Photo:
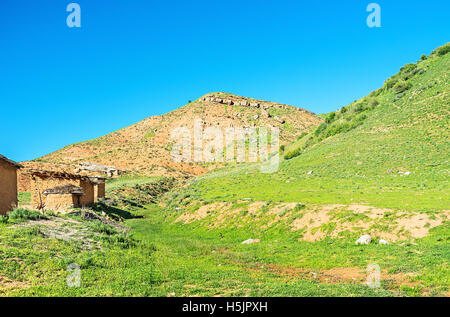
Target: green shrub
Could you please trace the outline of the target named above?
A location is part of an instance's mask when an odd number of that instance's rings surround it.
[[[315,144],[315,139],[312,137],[311,137],[308,139],[307,140],[304,145],[304,148],[306,148],[314,144]]]
[[[320,124],[316,129],[314,133],[316,135],[314,136],[319,136],[321,133],[327,129],[327,124],[325,123]]]
[[[406,81],[413,77],[413,76],[417,74],[421,74],[425,72],[425,69],[421,68],[415,68],[402,74],[402,79]]]
[[[304,131],[306,132],[304,132],[297,137],[297,140],[299,140],[306,136],[307,134],[308,136],[308,132]]]
[[[398,79],[394,77],[392,77],[388,79],[385,83],[386,88],[389,89],[390,89],[395,86],[398,81]]]
[[[285,150],[285,145],[281,145],[280,148],[280,152],[284,152]]]
[[[21,208],[17,208],[12,211],[8,213],[8,217],[13,221],[18,222],[30,220],[45,219],[47,219],[37,211],[35,210],[30,210]]]
[[[365,114],[360,114],[352,119],[349,126],[349,130],[351,130],[357,127],[363,123],[363,122],[367,117],[367,115]]]
[[[376,107],[378,104],[379,106],[379,103],[377,99],[373,98],[369,99],[369,105],[371,109],[372,107],[372,109]]]
[[[284,156],[285,159],[288,160],[298,156],[302,153],[302,149],[300,147],[292,151],[286,153]]]
[[[293,212],[297,212],[301,210],[306,208],[306,205],[305,205],[301,203],[297,203],[294,209],[293,208]]]
[[[371,97],[375,97],[379,95],[382,91],[381,87],[380,89],[375,90],[370,93],[369,96]]]
[[[143,138],[144,140],[152,138],[155,134],[155,133],[154,131],[150,131],[150,132],[146,134]]]
[[[339,122],[330,126],[327,130],[325,134],[325,137],[330,137],[335,135],[341,133],[348,131],[350,128],[350,124],[346,122]]]
[[[325,120],[327,122],[325,123],[330,123],[334,120],[336,116],[336,112],[333,112],[331,113],[327,116]]]
[[[398,94],[399,93],[401,93],[411,88],[412,86],[413,85],[409,82],[408,82],[401,80],[393,87],[393,91]]]
[[[417,65],[413,63],[409,63],[411,64],[406,64],[406,65],[400,68],[400,72],[407,73],[408,73],[416,69],[417,67]]]
[[[365,111],[367,109],[364,103],[358,103],[353,109],[353,110],[355,113],[359,113]]]
[[[1,215],[0,216],[0,223],[6,224],[8,221],[8,217]]]
[[[427,56],[424,54],[422,54],[421,59],[423,61],[427,59]]]
[[[433,53],[435,53],[439,56],[442,56],[448,53],[449,51],[450,53],[450,43],[448,43],[436,49]]]
[[[396,95],[393,99],[394,102],[402,98],[405,94],[404,92],[402,93],[400,93],[396,94]]]

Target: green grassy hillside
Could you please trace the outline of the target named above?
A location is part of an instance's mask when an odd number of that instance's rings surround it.
[[[450,205],[448,184],[449,168],[449,129],[450,109],[449,86],[450,54],[446,54],[450,45],[448,44],[433,52],[429,57],[423,56],[417,63],[405,65],[400,72],[386,81],[383,87],[341,109],[326,116],[326,122],[310,133],[299,135],[299,140],[288,146],[283,154],[284,159],[277,174],[261,174],[256,166],[251,164],[234,168],[220,169],[201,177],[181,194],[205,201],[232,201],[245,198],[257,200],[335,204],[361,203],[373,206],[423,211],[448,209]]]

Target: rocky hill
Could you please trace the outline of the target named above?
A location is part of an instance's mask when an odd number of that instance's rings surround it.
[[[200,175],[217,165],[208,165],[184,162],[180,163],[174,162],[171,156],[171,149],[174,142],[171,138],[171,132],[178,127],[186,127],[193,132],[193,124],[195,119],[201,119],[204,128],[215,126],[220,128],[233,127],[246,127],[275,126],[280,128],[280,144],[287,144],[295,140],[296,136],[320,124],[322,120],[314,114],[301,108],[224,93],[210,93],[174,111],[163,115],[150,117],[130,126],[96,139],[67,146],[60,150],[30,162],[24,162],[26,166],[36,168],[41,167],[55,169],[75,170],[80,164],[87,162],[117,167],[135,174],[152,175]]]

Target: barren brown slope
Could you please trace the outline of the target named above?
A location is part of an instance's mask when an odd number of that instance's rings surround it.
[[[198,175],[203,173],[214,166],[191,163],[176,163],[172,160],[170,150],[172,145],[171,132],[178,127],[186,127],[192,131],[194,119],[202,119],[204,128],[214,126],[221,128],[233,126],[249,127],[254,126],[275,126],[280,128],[280,143],[285,144],[294,140],[297,135],[320,123],[321,119],[314,114],[301,108],[270,102],[242,97],[225,93],[210,93],[172,112],[159,116],[153,116],[135,124],[99,138],[71,145],[36,160],[32,163],[27,164],[35,166],[44,163],[58,164],[58,168],[67,165],[69,170],[78,164],[87,161],[100,164],[116,166],[138,174],[153,175]]]

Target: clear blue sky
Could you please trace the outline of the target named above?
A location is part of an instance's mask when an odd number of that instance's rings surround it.
[[[0,0],[0,153],[18,161],[33,159],[72,143],[98,137],[151,116],[166,113],[209,92],[222,91],[304,107],[317,113],[332,111],[380,87],[385,79],[407,63],[416,61],[420,56],[449,41],[450,29],[450,0],[373,0],[293,1],[273,0],[184,0],[113,0]],[[82,29],[71,29],[66,26],[66,6],[71,2],[79,3],[82,10]],[[376,1],[382,8],[382,28],[367,28],[366,5]]]

